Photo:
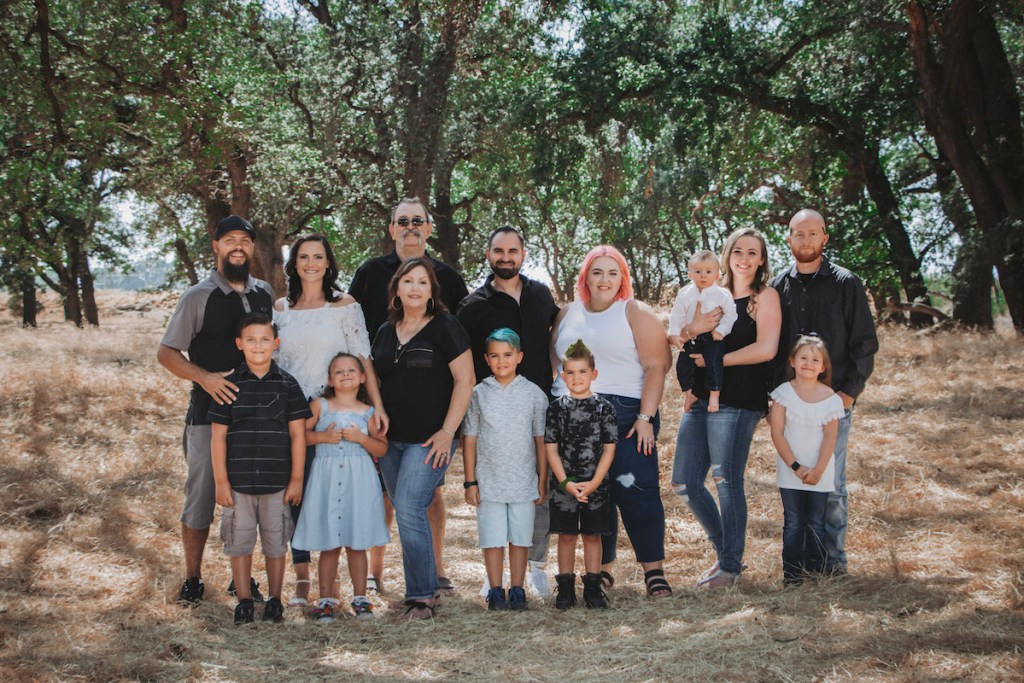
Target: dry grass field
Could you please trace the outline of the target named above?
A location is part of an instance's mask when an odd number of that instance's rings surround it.
[[[173,604],[182,576],[178,521],[184,467],[179,441],[188,387],[156,365],[154,353],[176,297],[103,292],[101,329],[78,330],[61,322],[52,298],[37,330],[23,330],[5,308],[0,317],[0,484],[5,502],[0,508],[0,680],[284,680],[771,681],[846,680],[901,681],[1024,681],[1024,343],[1010,334],[921,334],[885,328],[874,375],[855,415],[849,468],[851,509],[850,577],[783,589],[780,562],[782,509],[774,483],[773,454],[764,423],[756,433],[747,476],[750,513],[744,580],[737,587],[708,595],[690,588],[713,559],[700,527],[668,485],[680,399],[673,387],[662,406],[664,426],[659,442],[668,525],[667,574],[677,592],[672,600],[646,600],[635,564],[619,561],[611,611],[559,613],[535,600],[529,613],[490,615],[477,595],[483,572],[472,511],[462,502],[461,463],[455,463],[445,491],[450,513],[447,561],[458,591],[429,623],[403,623],[382,604],[373,623],[314,624],[292,613],[283,625],[232,626],[232,600],[222,593],[229,580],[229,565],[214,542],[208,549],[205,576],[208,600],[194,611]],[[401,597],[398,550],[391,550],[386,580],[390,598]]]

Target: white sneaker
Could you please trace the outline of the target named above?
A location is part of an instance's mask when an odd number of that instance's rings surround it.
[[[526,577],[527,589],[536,596],[545,598],[551,596],[551,589],[548,575],[544,564],[531,561],[529,564],[529,570]]]

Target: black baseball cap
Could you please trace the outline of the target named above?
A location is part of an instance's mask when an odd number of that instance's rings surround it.
[[[226,234],[236,230],[248,233],[254,241],[257,236],[255,230],[249,222],[243,218],[237,215],[230,215],[218,221],[214,235],[214,240],[218,240]]]

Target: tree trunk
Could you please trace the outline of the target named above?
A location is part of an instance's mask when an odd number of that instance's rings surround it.
[[[931,160],[936,176],[936,186],[939,192],[943,211],[960,237],[961,245],[957,253],[952,275],[953,320],[963,325],[985,329],[992,329],[993,325],[991,294],[993,281],[992,250],[979,229],[962,193],[952,168],[947,159],[940,153],[938,158]]]
[[[77,281],[71,274],[72,268],[61,268],[58,272],[61,287],[63,290],[63,307],[66,322],[73,322],[77,327],[82,327],[83,323],[79,290]]]
[[[431,243],[436,250],[441,260],[460,271],[460,241],[459,232],[454,221],[454,209],[451,199],[451,188],[454,165],[450,160],[444,159],[437,167],[435,175],[435,198],[432,209],[435,228]]]
[[[84,317],[87,323],[94,326],[99,326],[99,321],[98,306],[96,300],[94,278],[88,263],[88,258],[83,256],[80,264],[79,279],[80,284]]]
[[[920,0],[909,0],[905,6],[909,22],[908,38],[911,55],[922,88],[918,105],[937,146],[950,161],[972,205],[986,243],[990,246],[1013,323],[1019,333],[1024,333],[1024,187],[1024,138],[1017,84],[989,5],[975,0],[954,0],[946,10],[932,14]]]
[[[23,271],[18,274],[17,278],[20,282],[22,305],[22,323],[23,327],[37,327],[37,310],[38,302],[34,276],[31,272]]]
[[[907,298],[911,302],[929,303],[927,287],[922,274],[920,260],[914,251],[913,246],[900,217],[898,200],[881,163],[878,146],[859,138],[846,150],[859,162],[867,190],[878,210],[878,220],[891,250],[891,256]],[[930,317],[921,313],[911,313],[911,324],[919,327],[933,322]]]
[[[187,244],[183,238],[179,237],[174,242],[174,248],[180,264],[184,269],[190,285],[194,285],[198,283],[198,277],[194,261],[189,253]]]
[[[69,219],[65,225],[67,235],[69,260],[68,264],[69,278],[75,282],[79,293],[81,310],[85,322],[95,326],[99,326],[98,307],[96,303],[94,281],[88,261],[88,251],[86,247],[91,227],[85,218],[74,217]],[[84,183],[88,182],[87,174],[83,179]],[[80,318],[76,324],[81,325],[83,321]]]

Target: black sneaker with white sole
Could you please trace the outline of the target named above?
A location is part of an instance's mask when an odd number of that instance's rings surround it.
[[[243,599],[237,603],[234,613],[234,624],[237,625],[254,622],[254,605],[252,599]]]
[[[271,597],[265,604],[262,620],[265,621],[271,621],[275,623],[280,623],[284,617],[284,606],[279,598]]]
[[[202,601],[205,589],[204,582],[198,577],[189,577],[184,581],[179,593],[178,604],[185,607],[197,607]]]
[[[264,603],[264,597],[259,590],[259,584],[254,578],[250,578],[250,594],[253,601],[257,603]],[[227,589],[227,594],[233,597],[237,597],[235,584],[233,579],[232,579]]]

